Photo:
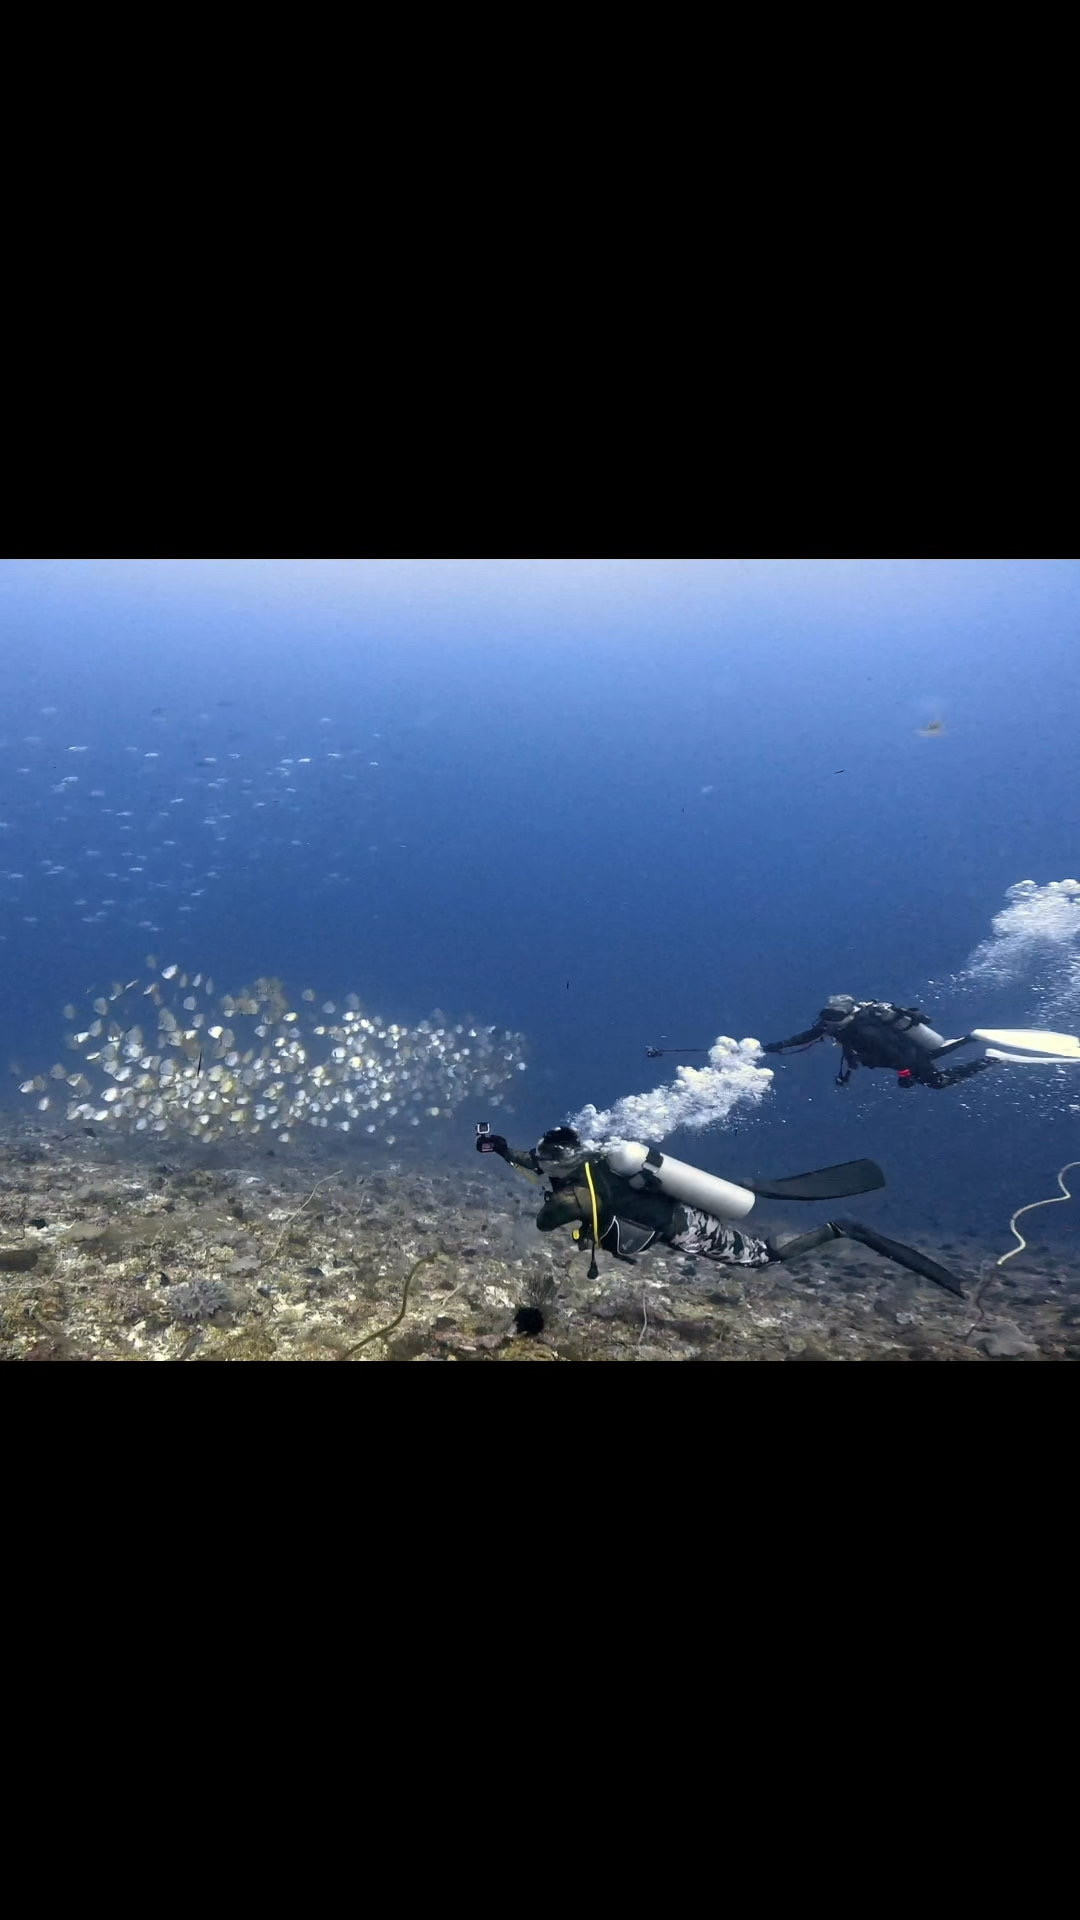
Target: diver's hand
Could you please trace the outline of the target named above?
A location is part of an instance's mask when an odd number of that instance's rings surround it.
[[[476,1151],[483,1153],[495,1153],[506,1159],[509,1152],[507,1140],[502,1136],[490,1134],[478,1136],[476,1140]]]
[[[783,1052],[783,1047],[782,1043],[762,1043],[761,1047],[761,1051],[766,1054],[779,1054]]]

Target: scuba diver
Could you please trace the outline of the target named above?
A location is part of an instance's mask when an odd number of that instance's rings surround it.
[[[936,1090],[956,1084],[1003,1060],[1028,1065],[1080,1065],[1080,1036],[1042,1030],[976,1028],[961,1037],[947,1041],[933,1029],[920,1009],[876,1001],[856,1001],[851,995],[831,995],[813,1026],[789,1038],[762,1045],[765,1055],[805,1049],[824,1038],[833,1038],[842,1050],[842,1063],[834,1084],[845,1088],[857,1066],[894,1069],[901,1090],[924,1085]],[[985,1044],[983,1056],[941,1070],[935,1063],[970,1043]],[[653,1059],[676,1053],[709,1053],[707,1048],[646,1046],[646,1056]]]
[[[550,1128],[533,1149],[518,1152],[484,1123],[477,1126],[476,1151],[497,1155],[526,1174],[550,1182],[535,1223],[542,1233],[577,1221],[574,1238],[592,1246],[589,1278],[597,1278],[596,1252],[601,1248],[630,1263],[656,1241],[679,1252],[736,1267],[758,1269],[796,1259],[838,1238],[852,1238],[964,1299],[960,1282],[929,1257],[849,1219],[837,1219],[782,1241],[750,1236],[729,1223],[744,1218],[758,1197],[820,1201],[884,1187],[884,1176],[873,1161],[860,1160],[777,1181],[734,1184],[637,1142],[613,1141],[597,1152],[590,1151],[570,1126]]]
[[[943,1070],[935,1065],[938,1060],[982,1036],[974,1032],[948,1042],[931,1028],[924,1014],[916,1007],[905,1008],[879,1001],[860,1001],[843,994],[830,996],[813,1026],[787,1039],[764,1044],[763,1050],[767,1055],[807,1047],[822,1039],[833,1038],[842,1050],[842,1063],[834,1084],[846,1088],[856,1067],[894,1069],[902,1090],[921,1085],[938,1091],[984,1071],[1004,1055],[992,1053]]]

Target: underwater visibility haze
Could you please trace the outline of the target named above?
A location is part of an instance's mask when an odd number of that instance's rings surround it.
[[[495,1212],[520,1183],[474,1154],[474,1124],[486,1121],[519,1148],[567,1120],[591,1138],[643,1139],[729,1180],[770,1179],[869,1157],[888,1181],[856,1208],[880,1232],[966,1252],[968,1273],[1007,1250],[1013,1209],[1054,1192],[1057,1168],[1080,1155],[1080,1063],[1012,1060],[939,1090],[862,1069],[841,1089],[832,1042],[778,1057],[755,1046],[811,1028],[830,994],[920,1007],[941,1035],[1040,1029],[1080,1034],[1080,566],[1071,561],[139,561],[9,561],[0,565],[0,1033],[9,1141],[214,1142],[253,1167],[333,1140],[353,1168],[425,1167],[449,1183],[486,1181]],[[1030,1245],[1077,1267],[1078,1200],[1027,1223]]]

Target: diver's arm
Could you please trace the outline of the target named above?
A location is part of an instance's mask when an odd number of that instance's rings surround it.
[[[787,1049],[809,1044],[824,1037],[825,1027],[819,1022],[812,1028],[783,1040],[763,1044],[763,1051],[767,1053],[781,1053]]]
[[[477,1136],[476,1147],[478,1152],[497,1155],[523,1173],[534,1182],[542,1182],[543,1174],[537,1163],[534,1150],[521,1151],[510,1148],[505,1138],[499,1135],[489,1134]]]
[[[536,1162],[534,1150],[522,1151],[507,1148],[503,1156],[509,1164],[524,1172],[539,1176],[541,1172]]]

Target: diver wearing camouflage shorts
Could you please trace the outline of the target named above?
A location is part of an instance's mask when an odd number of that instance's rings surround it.
[[[548,1179],[550,1186],[535,1223],[544,1232],[576,1221],[575,1238],[593,1244],[589,1278],[597,1278],[596,1253],[599,1248],[627,1261],[657,1242],[687,1255],[749,1270],[795,1259],[838,1238],[853,1239],[964,1299],[963,1284],[924,1252],[895,1241],[852,1219],[833,1220],[781,1242],[749,1236],[716,1217],[653,1187],[637,1187],[613,1169],[603,1151],[590,1152],[573,1129],[565,1126],[548,1130],[534,1148],[522,1153],[513,1149],[484,1123],[477,1127],[476,1150],[496,1154],[534,1179]],[[817,1199],[873,1190],[885,1182],[875,1163],[861,1160],[780,1183],[760,1184],[753,1190],[779,1198]]]
[[[534,1149],[523,1152],[510,1148],[503,1137],[486,1131],[477,1135],[476,1150],[497,1155],[534,1178],[547,1178],[551,1188],[535,1219],[542,1233],[576,1222],[575,1237],[592,1241],[594,1257],[589,1276],[595,1277],[595,1251],[601,1247],[618,1259],[629,1260],[658,1242],[684,1254],[742,1268],[758,1269],[814,1250],[845,1233],[841,1224],[829,1222],[780,1244],[742,1233],[714,1216],[677,1201],[662,1192],[638,1190],[611,1169],[602,1154],[588,1155],[577,1134],[567,1126],[549,1130]]]
[[[667,1245],[690,1256],[711,1259],[733,1266],[751,1268],[762,1268],[781,1256],[770,1250],[769,1242],[745,1234],[700,1210],[681,1204],[676,1208],[671,1224],[674,1231],[664,1236]]]

